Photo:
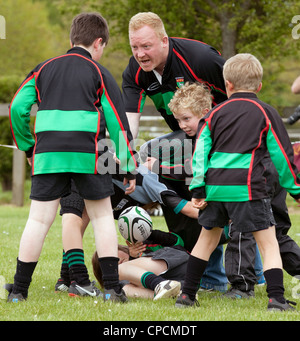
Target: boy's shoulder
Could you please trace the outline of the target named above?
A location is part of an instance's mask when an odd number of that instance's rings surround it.
[[[256,107],[258,112],[262,113],[268,116],[269,118],[274,117],[279,118],[281,119],[279,114],[277,110],[271,105],[264,101],[259,98],[256,93],[250,92],[245,92],[241,93],[236,93],[228,99],[222,103],[229,102],[242,101],[243,101],[243,106],[248,107],[249,107],[249,109],[253,110],[253,103]],[[223,104],[218,104],[220,105],[219,106]]]
[[[251,92],[243,92],[241,93],[235,93],[228,98],[224,101],[214,106],[200,121],[204,121],[213,115],[218,112],[227,114],[225,113],[229,110],[232,111],[236,110],[240,110],[239,107],[242,104],[244,108],[249,107],[253,112],[253,105],[257,106],[258,111],[265,113],[268,116],[280,116],[276,109],[269,104],[259,99],[255,93]]]
[[[257,97],[257,101],[262,107],[267,109],[271,111],[277,112],[277,109],[268,103],[258,98]]]

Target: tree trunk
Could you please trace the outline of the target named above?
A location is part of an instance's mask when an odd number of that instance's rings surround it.
[[[10,176],[6,177],[3,177],[1,181],[2,189],[3,193],[5,191],[11,191],[12,189],[12,177]]]
[[[231,15],[227,13],[225,13],[221,16],[220,21],[222,33],[222,55],[225,60],[226,60],[236,54],[237,31],[238,30],[234,27],[230,27]]]

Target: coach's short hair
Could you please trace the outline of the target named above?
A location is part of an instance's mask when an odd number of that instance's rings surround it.
[[[140,12],[135,15],[130,19],[129,24],[129,32],[135,31],[145,26],[148,26],[152,28],[156,33],[158,37],[162,39],[163,37],[167,35],[162,19],[156,14],[152,12]]]

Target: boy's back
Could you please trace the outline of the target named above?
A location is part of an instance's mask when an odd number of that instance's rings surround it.
[[[269,151],[274,164],[279,167],[280,176],[286,179],[287,186],[293,191],[296,170],[292,163],[292,157],[293,153],[288,136],[281,119],[276,110],[258,99],[255,93],[248,92],[237,92],[226,101],[214,108],[200,125],[200,133],[194,157],[193,169],[197,171],[196,159],[201,155],[209,153],[209,160],[205,167],[206,175],[205,181],[206,201],[243,201],[254,200],[268,197],[266,187],[265,180],[263,176],[264,168],[262,161],[265,155]],[[192,180],[191,189],[203,192],[203,186],[197,177]]]
[[[85,199],[86,210],[94,230],[96,248],[99,256],[99,264],[102,268],[105,293],[103,299],[126,303],[126,297],[119,282],[117,250],[117,239],[110,198],[113,193],[111,174],[105,169],[97,172],[99,150],[97,141],[105,139],[105,122],[114,145],[116,154],[125,173],[124,183],[127,195],[135,190],[135,175],[128,172],[135,170],[136,163],[130,144],[131,135],[128,128],[128,123],[123,106],[121,93],[115,81],[108,71],[95,62],[101,58],[109,37],[107,22],[99,13],[81,13],[73,19],[70,34],[71,49],[65,55],[53,58],[38,65],[26,78],[15,95],[10,106],[10,120],[12,133],[17,147],[26,153],[29,162],[32,167],[32,180],[30,197],[32,201],[29,216],[20,243],[16,274],[8,298],[9,303],[26,300],[33,273],[41,252],[46,235],[55,218],[60,199],[70,192],[72,178],[81,196]],[[75,251],[81,261],[69,263],[68,269],[73,275],[69,293],[73,295],[94,295],[98,292],[89,279],[84,262],[83,248],[76,248],[82,244],[81,224],[76,226],[76,222],[72,221],[72,241],[68,239],[69,232],[63,231],[63,241],[66,254],[73,255]],[[30,130],[30,108],[35,103],[39,104],[33,137]],[[77,267],[74,273],[72,266]]]
[[[222,228],[230,219],[238,233],[252,232],[264,261],[264,275],[267,286],[266,290],[269,298],[268,310],[294,310],[290,303],[295,304],[285,299],[284,292],[282,261],[275,232],[275,222],[263,175],[262,159],[269,153],[279,175],[280,184],[299,202],[300,194],[300,183],[297,176],[298,171],[293,163],[292,148],[283,124],[275,110],[257,99],[256,93],[260,91],[262,84],[263,69],[258,59],[250,54],[239,54],[228,59],[224,65],[223,72],[228,100],[211,111],[204,120],[199,135],[193,159],[193,171],[194,177],[191,185],[194,207],[201,209],[205,207],[198,220],[203,227],[201,233],[189,259],[185,281],[182,289],[182,293],[177,300],[175,305],[181,307],[194,305],[199,283],[204,272],[211,254],[218,244],[222,233]]]
[[[97,90],[101,87],[100,69],[102,73],[104,68],[90,58],[90,54],[86,51],[78,47],[74,47],[65,54],[61,56],[53,58],[41,64],[36,68],[39,74],[36,78],[36,83],[40,96],[40,110],[76,110],[95,111],[94,103],[98,100]]]
[[[121,129],[129,132],[129,141],[131,137],[129,127],[125,115],[120,91],[115,81],[109,72],[102,66],[93,60],[89,52],[81,47],[74,47],[64,55],[50,59],[38,65],[26,78],[12,102],[10,109],[12,113],[21,112],[27,115],[33,102],[37,101],[39,108],[37,113],[35,126],[36,144],[34,151],[33,174],[56,173],[65,172],[88,173],[92,174],[97,172],[98,146],[98,140],[105,138],[105,128],[107,124],[112,139],[118,148],[120,146],[118,133]],[[11,115],[13,133],[16,144],[21,150],[27,151],[35,145],[34,140],[26,128],[21,128],[18,115]],[[124,147],[129,143],[123,134],[125,143]],[[98,107],[103,107],[103,113]],[[23,105],[28,102],[28,106]],[[133,166],[128,170],[133,170]]]

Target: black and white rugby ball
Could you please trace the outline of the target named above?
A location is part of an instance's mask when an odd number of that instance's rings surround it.
[[[118,226],[120,233],[124,239],[129,241],[131,243],[135,243],[140,241],[142,242],[146,240],[150,235],[152,231],[152,226],[153,226],[151,218],[147,211],[140,207],[136,206],[131,206],[123,211],[120,215],[118,219]]]

